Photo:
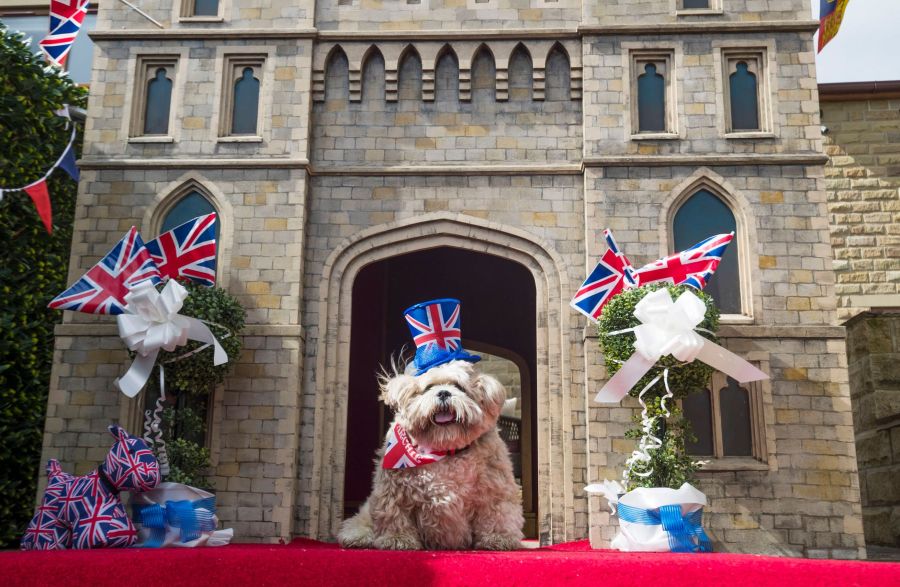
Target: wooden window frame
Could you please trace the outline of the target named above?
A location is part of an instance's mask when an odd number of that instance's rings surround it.
[[[628,101],[630,105],[630,140],[673,140],[681,138],[678,131],[677,118],[678,107],[677,103],[676,78],[674,66],[675,62],[675,53],[673,49],[634,49],[629,52],[628,63],[628,86],[630,90],[630,96]],[[663,76],[665,84],[665,110],[664,114],[665,130],[641,132],[639,119],[638,78],[644,71],[645,66],[650,63],[654,64],[657,69],[657,73]]]
[[[178,55],[143,55],[137,57],[129,130],[129,142],[174,142],[173,128],[175,123],[176,101],[180,59]],[[155,76],[155,71],[160,68],[165,68],[173,84],[169,108],[169,117],[166,134],[145,134],[144,130],[147,102],[147,86],[150,79]],[[153,76],[149,75],[152,70]]]
[[[720,49],[720,79],[722,114],[720,118],[724,137],[730,139],[747,139],[770,138],[774,137],[772,107],[770,98],[771,94],[768,72],[768,57],[766,48],[741,49],[724,48]],[[737,63],[746,62],[750,72],[757,76],[757,103],[759,127],[757,130],[734,130],[732,126],[732,117],[730,75],[735,72]]]
[[[223,79],[221,93],[221,106],[219,112],[219,142],[263,142],[263,116],[266,81],[266,63],[269,56],[262,54],[228,54],[224,56]],[[234,86],[246,67],[251,67],[254,71],[254,76],[260,81],[257,113],[256,134],[232,134],[234,94]]]

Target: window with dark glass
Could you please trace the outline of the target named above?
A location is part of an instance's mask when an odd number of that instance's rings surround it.
[[[666,84],[664,76],[658,72],[658,66],[655,62],[641,63],[642,72],[638,77],[637,87],[638,99],[638,115],[639,123],[638,128],[639,132],[666,132]]]
[[[736,221],[734,215],[726,203],[707,189],[700,189],[686,200],[676,212],[673,223],[674,250],[682,251],[712,235],[736,231]],[[720,311],[724,314],[738,314],[742,313],[739,266],[739,239],[734,239],[728,246],[716,271],[706,285],[703,291],[713,297]]]
[[[717,372],[712,375],[708,388],[692,394],[682,399],[682,410],[695,439],[686,441],[686,448],[689,454],[702,457],[747,457],[765,461],[765,451],[760,390],[757,384],[742,385],[721,373]]]
[[[683,4],[683,9],[710,9],[710,0],[682,0]]]
[[[219,3],[218,0],[194,0],[193,15],[196,16],[218,16]]]
[[[231,134],[236,135],[246,134],[251,135],[257,134],[260,81],[255,75],[253,67],[247,66],[242,68],[240,77],[235,81],[234,90]]]
[[[759,117],[757,76],[750,70],[747,61],[737,61],[735,70],[729,77],[731,117],[731,128],[735,131],[760,130]]]
[[[166,135],[168,131],[173,83],[169,76],[166,67],[151,68],[152,74],[147,81],[143,122],[143,135]]]

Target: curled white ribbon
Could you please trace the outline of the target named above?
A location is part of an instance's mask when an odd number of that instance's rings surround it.
[[[620,497],[626,492],[624,487],[617,481],[605,480],[601,483],[590,484],[583,489],[588,493],[601,495],[607,499],[608,505],[612,514],[616,515],[616,506]]]
[[[619,334],[633,331],[636,337],[634,354],[623,364],[621,369],[608,381],[594,399],[600,403],[618,403],[655,364],[662,357],[670,354],[680,361],[688,363],[698,359],[742,383],[769,378],[766,374],[743,359],[720,346],[700,336],[696,331],[705,314],[705,304],[690,291],[686,291],[674,302],[666,288],[661,288],[646,295],[636,306],[634,315],[642,323],[636,327],[610,334]]]
[[[169,280],[161,293],[150,282],[144,282],[132,288],[125,297],[125,313],[117,316],[119,334],[130,350],[136,351],[137,355],[127,373],[115,383],[126,396],[133,397],[143,388],[150,375],[160,349],[171,352],[189,340],[194,340],[213,345],[214,349],[213,364],[217,366],[228,362],[228,356],[208,327],[198,319],[178,314],[188,294],[187,290],[175,280]]]

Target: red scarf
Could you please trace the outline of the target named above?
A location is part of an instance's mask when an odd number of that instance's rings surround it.
[[[383,469],[400,469],[421,466],[433,463],[456,453],[457,450],[433,452],[423,448],[415,446],[402,426],[396,424],[388,431],[382,465]]]

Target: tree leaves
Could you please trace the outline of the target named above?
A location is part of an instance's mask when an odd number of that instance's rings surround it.
[[[58,171],[48,181],[53,209],[54,229],[52,236],[47,234],[28,196],[23,192],[5,193],[0,205],[0,313],[0,548],[15,546],[33,514],[53,351],[53,329],[62,314],[46,307],[48,302],[65,287],[77,186],[64,172]],[[78,87],[67,77],[45,69],[45,62],[31,52],[18,33],[11,33],[0,22],[0,187],[21,187],[41,177],[64,151],[70,137],[65,120],[53,113],[67,104],[85,107],[87,91]],[[80,140],[76,139],[76,152],[80,154]]]

